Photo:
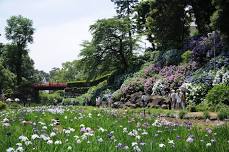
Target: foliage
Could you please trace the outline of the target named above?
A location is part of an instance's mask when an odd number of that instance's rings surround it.
[[[15,81],[16,76],[2,65],[1,58],[0,59],[0,91],[9,89],[13,88]]]
[[[132,62],[133,53],[130,49],[129,46],[130,41],[128,37],[129,25],[128,20],[124,19],[112,18],[107,19],[103,19],[99,20],[94,24],[89,27],[93,37],[91,42],[86,41],[82,44],[83,48],[80,54],[85,71],[90,74],[87,74],[92,76],[90,73],[92,72],[94,77],[101,73],[114,71],[116,70],[127,71]],[[132,39],[131,43],[133,47],[135,47],[136,41]]]
[[[6,108],[6,104],[1,101],[0,102],[0,110],[4,110]]]
[[[185,63],[189,63],[191,60],[191,56],[192,52],[188,50],[189,51],[185,51],[181,56],[182,62]]]
[[[185,11],[185,7],[186,7],[185,1],[175,0],[170,1],[160,0],[155,0],[153,1],[148,0],[144,1],[141,1],[136,8],[137,15],[138,29],[142,29],[144,30],[139,30],[144,33],[148,36],[148,40],[153,44],[154,48],[156,46],[154,45],[161,46],[165,49],[168,49],[181,48],[184,38],[188,36],[189,30],[189,23],[191,19],[191,17],[188,11],[190,10]]]
[[[87,78],[83,71],[83,68],[81,68],[81,64],[80,60],[75,60],[71,62],[67,62],[63,63],[61,68],[54,68],[49,72],[50,74],[50,81],[55,82],[69,82],[74,81],[85,80]]]
[[[166,66],[173,65],[178,65],[181,61],[181,53],[183,53],[179,50],[174,49],[170,50],[169,50],[164,53],[163,56],[164,61]]]
[[[160,51],[148,51],[146,50],[144,54],[144,58],[145,57],[147,61],[149,61],[153,63],[157,63],[159,61],[160,55]]]
[[[17,74],[18,59],[18,55],[16,51],[17,51],[17,46],[12,44],[8,44],[3,47],[2,52],[3,63],[4,67],[5,67],[12,72],[12,73]],[[28,50],[24,49],[21,58],[21,75],[22,79],[26,79],[32,81],[38,81],[35,78],[34,61],[30,58],[28,54]]]
[[[138,1],[139,0],[130,0],[126,1],[120,0],[111,0],[116,6],[116,11],[119,17],[123,17],[128,16],[133,13],[133,9],[135,5]]]
[[[207,111],[212,110],[208,103],[208,101],[207,103],[205,99],[204,101],[197,105],[196,106],[197,111],[202,111],[203,112]],[[214,110],[213,109],[213,111],[214,111]]]
[[[189,0],[189,5],[193,6],[192,7],[193,15],[195,18],[195,22],[197,26],[198,32],[198,33],[202,35],[206,35],[208,33],[212,30],[210,26],[211,20],[211,16],[215,10],[215,6],[212,4],[212,0],[203,0],[205,1],[197,0]]]
[[[229,41],[229,31],[228,29],[229,25],[229,21],[227,13],[228,15],[229,13],[229,2],[224,0],[213,0],[213,4],[216,6],[216,10],[212,16],[211,20],[212,22],[213,27],[218,30],[220,30],[227,41],[228,44]]]
[[[219,104],[217,103],[222,103],[228,105],[229,105],[229,86],[225,85],[216,85],[210,90],[209,91],[207,95],[206,96],[206,100],[212,105],[214,105],[212,106]]]

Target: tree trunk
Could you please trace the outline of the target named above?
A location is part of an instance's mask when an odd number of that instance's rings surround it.
[[[127,12],[129,24],[129,34],[128,32],[129,36],[129,46],[131,54],[133,50],[132,36],[131,29],[132,25],[131,25],[130,12],[131,14],[130,9],[130,4],[128,4]]]
[[[120,45],[119,52],[121,59],[122,64],[123,62],[123,67],[125,71],[128,69],[128,62],[126,58],[125,57],[124,53],[123,52],[123,48],[122,39],[120,39]]]
[[[17,46],[17,59],[16,64],[17,62],[16,66],[16,70],[17,80],[17,85],[20,85],[22,81],[22,69],[21,71],[22,63],[22,51],[23,47],[19,44]]]

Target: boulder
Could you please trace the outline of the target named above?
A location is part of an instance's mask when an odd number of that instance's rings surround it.
[[[155,96],[151,96],[149,102],[147,106],[150,107],[156,107],[166,108],[166,110],[169,106],[169,100],[166,98],[162,96],[157,96],[159,95]],[[163,107],[162,106],[163,104]]]
[[[167,104],[162,104],[161,107],[163,109],[169,109],[169,105]]]
[[[123,106],[124,106],[122,102],[115,102],[112,104],[112,108],[123,108]]]
[[[128,102],[125,103],[125,106],[128,107],[132,108],[136,108],[136,104],[134,104],[128,101]]]
[[[131,94],[129,101],[134,104],[141,102],[142,92],[138,92]]]

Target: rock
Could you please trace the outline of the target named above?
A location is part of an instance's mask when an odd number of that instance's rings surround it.
[[[162,104],[161,107],[163,109],[168,109],[169,107],[169,105],[167,104]]]
[[[141,100],[142,92],[137,92],[133,94],[131,94],[129,101],[134,104],[141,102]]]
[[[151,102],[147,104],[147,107],[152,108],[159,108],[160,106],[152,102]]]
[[[163,107],[168,107],[169,101],[167,98],[160,96],[156,95],[158,96],[151,96],[148,104],[149,107],[161,107],[163,104],[164,106]]]
[[[112,108],[123,108],[123,103],[121,102],[115,102],[112,104]]]
[[[126,105],[124,106],[132,108],[136,108],[136,104],[130,103],[132,102],[128,102],[124,104]]]

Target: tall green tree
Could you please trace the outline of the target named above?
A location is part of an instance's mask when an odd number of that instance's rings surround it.
[[[83,45],[84,46],[80,54],[84,63],[87,63],[88,66],[85,66],[89,69],[93,69],[92,71],[98,74],[99,73],[103,73],[104,71],[121,70],[126,71],[130,65],[132,60],[133,54],[129,47],[129,38],[128,34],[129,30],[128,20],[124,19],[116,18],[111,18],[109,19],[104,19],[98,20],[95,24],[91,25],[90,30],[92,34],[92,38],[93,37],[91,42],[86,41]],[[135,46],[135,40],[132,40],[132,45]]]
[[[146,26],[145,30],[146,34],[147,32],[148,38],[152,44],[156,44],[164,49],[181,48],[184,38],[188,36],[189,34],[189,29],[190,17],[186,16],[186,12],[185,9],[187,5],[187,3],[183,0],[169,0],[171,1],[165,0],[145,0],[147,1],[142,1],[137,8],[138,16],[139,14],[138,21],[142,22],[137,25],[142,24]],[[143,9],[145,9],[150,12],[147,12]]]
[[[132,38],[136,30],[135,29],[132,15],[134,11],[134,9],[136,5],[138,2],[138,0],[110,0],[115,4],[116,8],[116,11],[119,18],[127,19],[129,24],[129,32],[128,30],[129,38],[129,46],[131,51],[133,51],[132,40],[134,38]]]
[[[220,30],[226,40],[227,44],[229,45],[229,16],[228,18],[229,10],[229,1],[227,0],[214,0],[212,1],[215,6],[216,6],[216,10],[212,16],[212,23],[213,27],[217,30]]]
[[[209,33],[212,29],[210,25],[211,21],[211,16],[215,10],[215,8],[213,4],[212,5],[212,0],[189,0],[188,3],[191,7],[192,6],[193,13],[195,18],[195,22],[197,26],[198,32],[198,33],[202,35],[205,34]]]
[[[27,53],[27,50],[25,49],[28,43],[32,43],[33,41],[33,35],[34,31],[33,24],[32,20],[25,18],[20,15],[18,16],[13,16],[9,19],[7,21],[7,25],[5,28],[6,34],[6,38],[12,42],[16,47],[15,52],[17,57],[16,62],[17,62],[16,67],[17,82],[18,86],[21,82],[22,80],[22,59],[23,55]]]

